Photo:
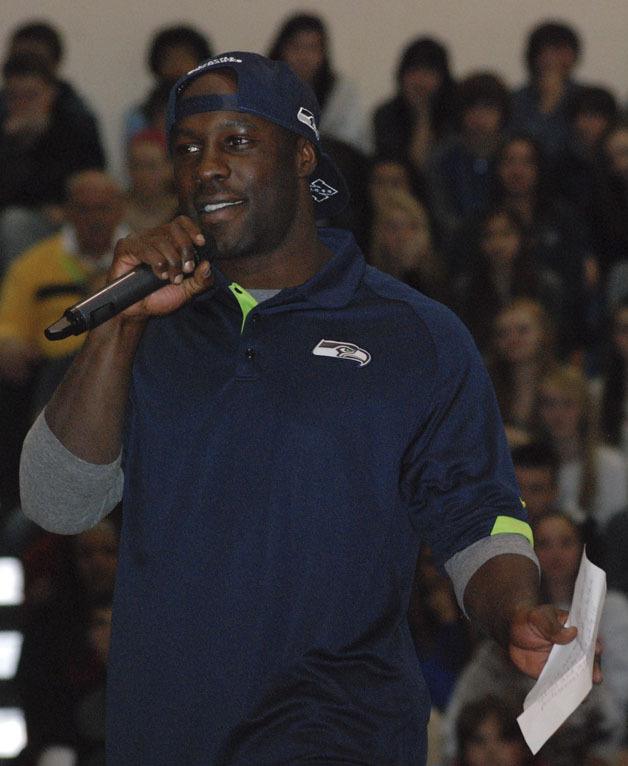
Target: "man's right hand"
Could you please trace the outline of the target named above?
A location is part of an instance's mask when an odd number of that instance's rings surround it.
[[[173,221],[156,228],[119,240],[115,247],[113,262],[106,281],[111,282],[142,263],[148,264],[157,276],[164,280],[164,287],[156,291],[127,309],[120,315],[125,318],[142,319],[152,315],[168,314],[182,306],[192,298],[208,289],[213,283],[210,264],[206,259],[195,265],[196,249],[206,244],[205,238],[199,228],[188,216],[178,216]]]

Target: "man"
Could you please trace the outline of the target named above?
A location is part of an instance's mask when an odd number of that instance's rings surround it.
[[[63,39],[59,30],[46,21],[35,20],[26,22],[13,30],[8,41],[8,59],[15,54],[27,53],[33,54],[44,60],[48,69],[55,79],[57,91],[57,100],[65,111],[73,112],[80,116],[89,116],[95,125],[96,119],[85,101],[71,83],[61,77],[60,72],[65,53]],[[6,110],[5,93],[0,90],[0,115]]]
[[[517,482],[526,505],[527,516],[532,526],[545,514],[557,510],[558,496],[558,475],[560,464],[558,458],[550,446],[541,442],[533,442],[517,446],[512,451],[512,456]]]
[[[168,284],[90,334],[77,360],[25,443],[22,464],[23,507],[28,515],[50,529],[71,534],[97,521],[124,494],[124,513],[109,673],[108,758],[118,766],[134,764],[417,764],[423,760],[428,704],[405,614],[420,538],[424,535],[439,563],[446,562],[468,614],[509,648],[519,667],[538,675],[553,641],[567,642],[574,636],[551,607],[537,605],[537,573],[493,395],[469,336],[448,310],[366,265],[350,234],[316,229],[315,218],[331,216],[347,199],[340,178],[322,151],[317,130],[319,111],[314,94],[284,65],[250,53],[230,52],[208,61],[181,79],[172,91],[168,123],[182,215],[166,226],[117,244],[111,279],[144,261]]]
[[[96,126],[91,116],[66,107],[60,97],[59,85],[46,60],[31,52],[18,52],[11,56],[3,65],[5,111],[0,116],[0,167],[3,173],[0,188],[0,272],[16,256],[40,238],[51,233],[60,222],[60,206],[63,201],[66,180],[73,174],[83,169],[105,167],[104,154]]]
[[[531,135],[539,142],[548,157],[554,158],[567,148],[569,137],[568,116],[572,100],[581,87],[571,78],[581,53],[581,43],[577,32],[570,26],[552,21],[547,21],[534,28],[528,38],[525,56],[530,81],[513,94],[510,130]]]
[[[91,170],[81,172],[71,177],[67,185],[67,199],[64,205],[64,217],[66,222],[59,233],[40,242],[13,262],[4,278],[0,295],[0,378],[15,384],[25,383],[31,376],[34,368],[43,362],[62,359],[75,353],[82,343],[82,337],[72,337],[58,343],[47,341],[43,334],[44,329],[54,322],[67,306],[78,301],[98,286],[110,266],[115,242],[129,230],[122,227],[124,211],[122,190],[114,180],[101,171]]]

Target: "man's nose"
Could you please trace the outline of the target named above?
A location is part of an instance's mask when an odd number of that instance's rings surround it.
[[[200,182],[205,182],[228,177],[230,171],[225,153],[218,146],[208,143],[204,148],[202,154],[197,170],[197,176]]]

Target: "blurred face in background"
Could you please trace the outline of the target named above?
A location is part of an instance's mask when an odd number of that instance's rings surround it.
[[[133,193],[144,198],[151,198],[173,192],[173,176],[172,167],[165,148],[156,141],[146,141],[133,141],[129,149],[128,162],[128,170],[131,183],[131,189]]]
[[[495,325],[495,345],[499,356],[511,364],[531,362],[538,358],[543,349],[545,333],[540,317],[534,309],[532,305],[528,306],[524,304],[510,307],[504,310],[498,315]]]
[[[57,92],[55,86],[50,82],[42,77],[35,74],[21,74],[19,75],[11,75],[5,79],[5,95],[8,114],[12,117],[34,117],[45,118],[49,116],[52,110]]]
[[[325,53],[322,36],[317,30],[299,30],[287,40],[283,47],[282,54],[283,61],[303,80],[311,84],[315,76],[323,65]]]
[[[436,69],[425,66],[411,68],[405,71],[401,77],[401,94],[404,100],[411,108],[415,108],[427,102],[431,99],[441,86],[443,82],[443,76],[441,72]]]
[[[503,151],[497,171],[500,180],[507,195],[514,197],[527,197],[535,192],[538,180],[538,161],[535,149],[527,140],[513,140]]]
[[[576,51],[567,43],[560,43],[558,44],[549,44],[543,47],[539,52],[535,61],[535,68],[538,74],[542,75],[549,72],[558,74],[563,78],[568,78],[571,74],[575,66],[577,59]]]
[[[491,264],[497,267],[511,266],[521,249],[521,233],[506,212],[501,212],[487,219],[485,226],[481,246],[483,252]]]
[[[481,723],[465,745],[463,759],[465,766],[524,766],[527,758],[523,743],[518,740],[507,739],[503,734],[499,722],[495,716],[490,715]]]
[[[376,206],[380,205],[385,202],[390,192],[400,190],[405,192],[411,194],[411,187],[407,169],[402,163],[391,160],[381,161],[374,165],[371,171],[369,182],[369,192],[372,203]]]
[[[522,497],[526,504],[526,510],[531,524],[542,515],[548,512],[554,508],[558,497],[558,487],[552,469],[548,467],[536,466],[521,466],[515,465],[515,474]]]
[[[403,272],[417,267],[417,261],[431,248],[431,237],[428,217],[423,207],[417,202],[416,211],[412,212],[400,207],[390,207],[383,212],[379,221],[378,238],[381,245],[390,255],[391,259],[395,261]]]
[[[597,112],[586,111],[577,114],[574,123],[574,130],[578,139],[583,146],[588,149],[594,149],[598,147],[609,127],[609,118],[604,114]]]
[[[606,142],[606,151],[612,166],[614,172],[628,180],[628,128],[622,128],[614,131],[610,134]]]
[[[576,394],[550,382],[546,382],[541,386],[539,410],[543,424],[553,438],[561,441],[580,440],[580,426],[583,414],[582,403]]]
[[[111,249],[116,229],[123,217],[123,201],[121,192],[113,182],[95,171],[85,171],[75,183],[71,183],[69,197],[65,207],[67,220],[74,227],[81,253],[88,255],[101,255]]]
[[[500,134],[504,118],[501,109],[496,105],[485,103],[478,103],[472,105],[465,109],[462,119],[462,127],[464,132],[472,139],[476,141],[490,139],[495,137]]]
[[[77,535],[75,543],[75,553],[78,572],[82,583],[90,594],[106,594],[112,592],[115,581],[118,545],[115,533],[108,523],[97,525],[91,529]]]
[[[628,366],[628,307],[623,307],[617,311],[613,325],[613,341],[616,347],[624,361]]]
[[[535,549],[541,568],[542,575],[546,581],[554,585],[571,587],[575,581],[581,556],[581,545],[577,531],[569,520],[559,517],[551,516],[537,523],[534,530]]]
[[[173,83],[200,63],[196,51],[189,47],[184,45],[174,45],[165,47],[162,51],[160,57],[158,71],[160,79],[169,82]]]
[[[89,635],[90,642],[97,656],[102,663],[106,665],[108,657],[110,644],[112,613],[112,608],[102,607],[104,608],[94,608],[90,614]]]

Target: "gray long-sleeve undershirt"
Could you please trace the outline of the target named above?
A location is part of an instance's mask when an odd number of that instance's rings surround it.
[[[93,526],[109,513],[122,498],[124,476],[120,457],[110,464],[100,465],[84,461],[66,449],[49,428],[42,411],[25,438],[20,465],[20,483],[22,510],[28,518],[48,531],[63,534],[75,534]],[[472,575],[489,559],[500,554],[520,554],[538,563],[532,547],[522,534],[499,534],[481,539],[451,557],[445,564],[445,568],[453,583],[459,605],[463,608],[463,594]]]

